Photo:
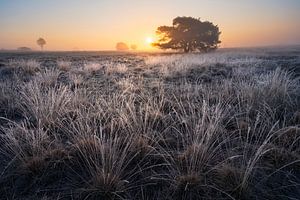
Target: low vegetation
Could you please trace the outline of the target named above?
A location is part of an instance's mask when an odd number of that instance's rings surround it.
[[[52,56],[51,59],[34,55],[21,59],[12,55],[2,60],[3,64],[0,68],[0,160],[0,199],[179,199],[185,200],[202,199],[297,199],[300,195],[300,112],[299,51],[275,50],[264,51],[256,50],[235,52],[230,50],[205,54],[145,55],[140,54],[124,55],[100,55],[64,56],[70,60],[60,59],[62,55]]]

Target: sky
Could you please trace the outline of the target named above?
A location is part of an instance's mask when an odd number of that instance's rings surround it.
[[[43,37],[47,43],[44,48],[48,50],[114,50],[117,42],[124,42],[129,45],[136,44],[140,50],[153,50],[147,38],[155,38],[156,27],[163,25],[171,25],[174,18],[178,16],[190,16],[210,21],[219,26],[221,33],[220,38],[222,42],[220,47],[244,47],[278,45],[300,45],[300,0],[0,0],[0,49],[15,49],[22,46],[39,49],[36,41],[39,37]]]

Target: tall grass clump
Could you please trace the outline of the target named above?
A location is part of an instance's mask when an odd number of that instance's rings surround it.
[[[26,75],[33,75],[41,69],[40,64],[39,62],[33,59],[25,60],[26,59],[21,59],[19,60],[10,60],[8,64],[9,67],[14,69],[18,71],[16,72],[23,73]]]
[[[57,65],[59,70],[66,72],[70,70],[72,65],[73,64],[69,61],[63,60],[59,60],[58,62],[57,60]]]

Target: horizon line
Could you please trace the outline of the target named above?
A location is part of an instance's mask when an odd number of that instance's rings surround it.
[[[131,50],[121,51],[113,49],[98,49],[82,50],[78,49],[74,50],[51,50],[43,49],[45,50],[31,49],[29,46],[30,50],[26,50],[10,49],[0,48],[0,51],[4,51],[23,52],[111,52],[130,53],[134,53],[153,52],[153,53],[158,52],[162,53],[164,52],[169,53],[173,52],[177,52],[178,51],[172,50],[150,49],[148,51],[147,49],[143,50]],[[220,47],[216,50],[225,49],[239,49],[266,48],[270,48],[274,47],[278,48],[287,47],[300,47],[300,43],[298,44],[276,44],[266,45],[246,46],[242,46],[224,47]]]

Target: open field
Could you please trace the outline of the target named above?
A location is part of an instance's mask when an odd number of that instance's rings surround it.
[[[93,52],[56,53],[54,52],[0,53],[0,199],[145,199],[187,199],[300,199],[300,48],[281,48],[277,49],[230,49],[204,54],[125,54]]]

